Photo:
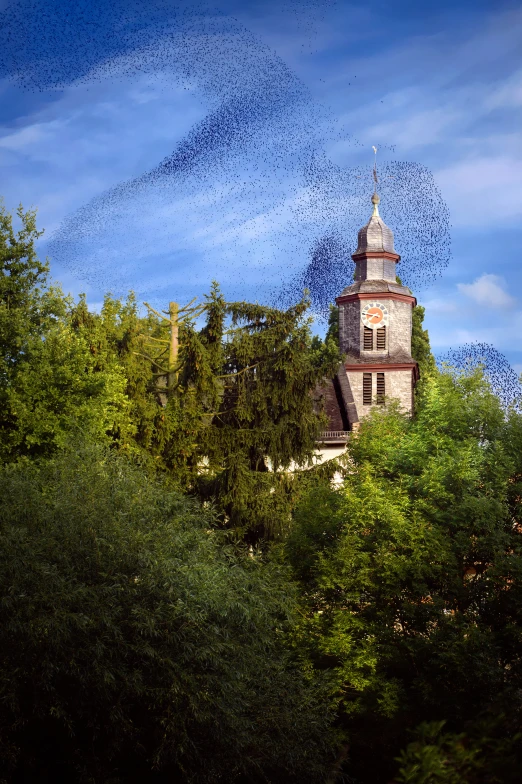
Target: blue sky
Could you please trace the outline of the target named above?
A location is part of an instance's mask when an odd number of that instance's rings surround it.
[[[372,145],[377,145],[383,172],[396,161],[428,167],[451,216],[451,259],[431,286],[419,283],[414,293],[426,308],[426,321],[436,353],[474,340],[492,344],[522,373],[522,269],[519,260],[522,238],[522,9],[519,3],[487,2],[418,3],[402,2],[217,2],[218,9],[186,4],[191,44],[182,54],[165,0],[154,0],[158,17],[127,34],[136,7],[128,0],[125,33],[102,38],[93,54],[83,28],[73,29],[61,57],[50,62],[48,53],[61,44],[49,36],[47,52],[39,51],[42,20],[34,23],[34,47],[25,46],[30,30],[12,22],[11,41],[19,52],[3,59],[0,75],[0,190],[9,209],[19,204],[38,206],[40,226],[47,228],[41,251],[50,255],[53,276],[75,295],[84,290],[95,307],[108,288],[119,295],[132,286],[141,298],[160,304],[207,292],[212,278],[218,278],[227,296],[260,299],[295,277],[307,265],[310,245],[336,221],[353,251],[356,230],[370,215]],[[162,160],[187,144],[191,132],[253,81],[259,94],[283,102],[274,116],[264,112],[234,149],[221,150],[214,140],[212,152],[169,180],[151,175]],[[351,197],[336,190],[325,209],[317,207],[303,183],[302,166],[311,147],[356,186]],[[419,244],[427,214],[418,210],[411,176],[398,201]],[[99,0],[82,0],[84,18],[118,29],[118,18],[99,21]],[[391,179],[383,187],[381,214],[393,230],[398,206],[387,208],[386,193],[403,186]],[[40,73],[40,85],[23,84],[32,71]],[[267,63],[267,83],[260,86],[260,62]],[[0,0],[4,12],[25,6]],[[58,1],[45,4],[51,14],[64,6]],[[176,61],[163,53],[177,45]],[[39,63],[47,57],[45,85]],[[67,238],[74,227],[74,248]]]

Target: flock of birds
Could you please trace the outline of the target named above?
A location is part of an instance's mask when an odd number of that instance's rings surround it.
[[[140,214],[163,214],[168,204],[184,197],[195,227],[215,224],[217,210],[233,213],[198,267],[201,288],[234,266],[235,295],[248,294],[248,280],[257,275],[252,289],[266,299],[299,298],[304,284],[310,289],[314,311],[322,314],[353,272],[349,253],[342,258],[326,253],[332,235],[340,236],[348,249],[370,213],[371,170],[344,169],[330,161],[324,152],[328,142],[339,141],[361,147],[333,113],[315,101],[307,87],[272,49],[224,10],[206,8],[202,2],[175,6],[168,0],[140,3],[135,0],[15,0],[5,9],[0,27],[0,73],[13,77],[22,89],[47,90],[100,80],[137,78],[141,75],[167,74],[180,84],[195,85],[209,111],[165,159],[141,175],[111,187],[65,219],[47,247],[51,257],[100,288],[140,290],[146,279],[149,299],[155,277],[164,289],[167,275],[163,258],[159,276],[148,236],[137,229]],[[429,171],[411,162],[393,162],[383,168],[382,197],[388,222],[394,226],[404,259],[402,275],[406,283],[418,290],[444,269],[450,258],[449,213]],[[170,271],[174,281],[185,248],[194,248],[189,226],[174,221],[160,230],[163,247],[173,249]],[[325,11],[326,0],[289,0],[286,12]],[[267,230],[259,215],[270,221],[271,242],[266,243]],[[259,260],[261,245],[268,258]]]
[[[519,377],[505,356],[490,344],[477,342],[463,345],[457,348],[449,350],[437,358],[439,367],[455,375],[475,370],[480,368],[489,382],[491,389],[497,396],[506,410],[514,409],[522,412],[522,387]]]
[[[11,0],[0,14],[0,78],[7,78],[21,89],[46,92],[103,81],[151,78],[160,91],[163,78],[198,93],[207,113],[159,164],[131,179],[116,184],[64,219],[47,244],[49,256],[98,288],[120,293],[130,289],[161,299],[188,278],[200,294],[208,289],[211,278],[229,280],[224,289],[228,298],[255,298],[282,305],[299,299],[305,287],[309,289],[314,313],[325,317],[329,304],[353,276],[351,257],[359,228],[369,220],[372,187],[370,166],[346,168],[331,161],[325,150],[333,142],[360,148],[361,144],[327,107],[322,106],[277,53],[233,16],[229,0],[216,9],[202,0],[146,0]],[[434,281],[450,263],[450,214],[430,171],[417,163],[389,160],[380,167],[380,192],[384,219],[394,229],[396,246],[402,257],[399,272],[403,283],[417,292]],[[306,21],[319,18],[336,0],[286,0],[284,11]],[[183,201],[185,212],[177,222],[175,207]],[[207,241],[198,247],[194,227]],[[189,266],[198,253],[197,272]],[[156,238],[157,247],[151,247],[151,235]],[[157,217],[169,214],[169,221]]]

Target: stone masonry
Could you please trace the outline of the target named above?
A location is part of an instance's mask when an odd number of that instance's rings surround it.
[[[339,339],[341,351],[345,354],[344,368],[353,398],[354,410],[352,429],[356,422],[368,414],[374,406],[384,404],[377,391],[378,376],[381,384],[384,376],[385,401],[393,399],[398,400],[402,408],[409,413],[413,411],[413,390],[418,377],[418,367],[411,355],[412,309],[417,302],[411,291],[397,282],[396,267],[401,257],[395,252],[393,233],[380,217],[378,209],[379,197],[375,193],[372,200],[374,207],[370,220],[358,233],[358,248],[353,255],[356,267],[354,283],[345,288],[336,301],[339,307]],[[366,328],[376,330],[378,326],[385,328],[385,344],[378,349],[374,337],[372,349],[365,348],[363,314],[365,307],[373,308],[378,325],[366,320]],[[368,385],[363,396],[364,374],[371,374],[371,403],[368,399]]]

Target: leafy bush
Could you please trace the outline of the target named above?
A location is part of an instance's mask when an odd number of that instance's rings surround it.
[[[463,732],[458,734],[445,731],[445,721],[427,722],[421,724],[415,731],[415,738],[400,755],[397,760],[400,765],[399,773],[396,779],[397,784],[493,784],[515,784],[520,781],[520,768],[517,764],[515,751],[516,745],[520,740],[520,734],[516,733],[510,737],[504,736],[503,716],[497,716],[472,726],[472,735]]]
[[[296,595],[283,567],[227,549],[212,526],[212,513],[154,480],[121,457],[94,446],[63,452],[50,462],[6,466],[0,475],[0,709],[1,777],[5,781],[129,782],[151,780],[194,782],[324,781],[329,755],[330,708],[321,681],[307,679],[289,659],[284,638],[293,621]]]
[[[302,587],[304,619],[295,635],[295,645],[316,671],[328,671],[337,677],[337,696],[342,725],[350,741],[347,772],[359,782],[386,784],[397,772],[396,757],[417,725],[446,721],[449,740],[409,748],[408,781],[446,781],[493,782],[504,754],[492,751],[477,728],[493,715],[502,717],[496,736],[515,739],[522,712],[522,505],[522,418],[514,412],[507,416],[479,373],[457,378],[436,373],[426,380],[414,419],[407,418],[392,407],[369,417],[349,446],[349,472],[342,488],[313,488],[297,509],[294,527],[286,541],[286,554]],[[520,781],[522,774],[522,748],[513,740],[512,756],[499,781]],[[463,758],[470,748],[495,761],[474,778],[470,761]],[[462,745],[463,761],[458,756],[460,734],[473,738],[472,746]],[[449,743],[453,762],[440,772]],[[426,779],[418,771],[429,770]]]

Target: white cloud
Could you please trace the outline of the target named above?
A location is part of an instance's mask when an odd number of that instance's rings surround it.
[[[445,313],[454,312],[458,309],[456,303],[448,299],[434,298],[433,299],[419,302],[419,304],[425,307],[427,313]]]
[[[522,72],[517,54],[522,28],[522,9],[485,16],[476,25],[470,24],[458,47],[445,30],[398,40],[397,44],[358,60],[348,62],[341,74],[346,82],[351,82],[350,73],[362,76],[349,88],[354,100],[346,102],[343,118],[351,133],[367,145],[381,142],[386,159],[385,145],[395,145],[401,156],[422,162],[432,170],[450,210],[453,227],[470,227],[486,230],[522,219],[522,137],[518,131],[522,123]],[[331,144],[330,154],[344,166],[353,153],[351,140]],[[484,59],[484,51],[492,54]]]
[[[486,106],[492,109],[503,107],[511,108],[522,106],[522,71],[518,71],[509,78],[505,83],[500,86],[493,88],[486,100]]]
[[[508,222],[522,216],[522,157],[510,157],[506,156],[488,157],[484,156],[463,161],[434,173],[435,179],[441,188],[450,208],[454,225],[481,227]]]
[[[55,121],[46,124],[42,123],[38,123],[24,127],[10,134],[0,137],[0,147],[11,150],[19,151],[32,146],[42,141],[48,134],[48,128],[56,129],[60,127],[61,123]]]
[[[440,352],[448,348],[470,343],[483,343],[492,345],[509,356],[513,352],[518,350],[516,338],[522,328],[522,311],[510,311],[509,320],[505,319],[493,312],[485,313],[479,311],[474,314],[466,314],[466,327],[459,327],[456,320],[449,318],[438,318],[436,313],[431,319],[427,311],[427,326],[429,331],[432,348]],[[509,328],[505,327],[509,322]]]
[[[386,139],[403,149],[411,149],[439,143],[442,137],[446,138],[452,128],[456,126],[462,118],[462,113],[453,107],[435,108],[427,108],[418,112],[412,107],[407,107],[413,110],[410,114],[400,113],[397,119],[384,121],[366,129],[366,136],[378,139]]]
[[[503,308],[512,308],[515,303],[515,299],[506,292],[503,287],[505,282],[501,277],[491,274],[485,274],[480,277],[470,284],[465,284],[461,283],[457,284],[459,291],[477,303],[486,307]]]

